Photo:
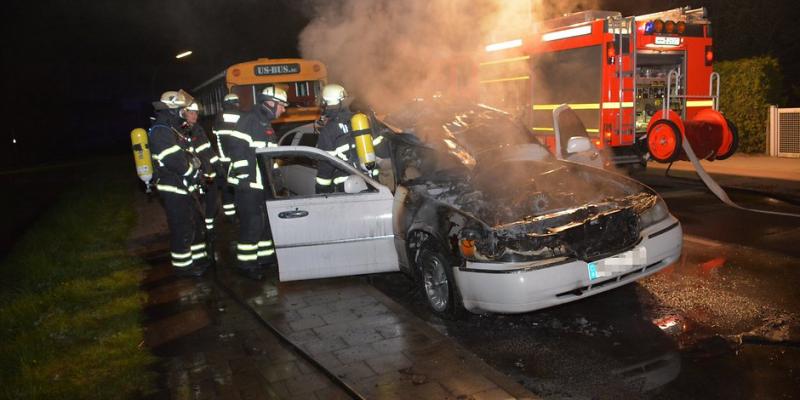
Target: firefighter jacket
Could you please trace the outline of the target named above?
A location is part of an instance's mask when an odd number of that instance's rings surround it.
[[[259,148],[277,146],[277,137],[271,125],[271,119],[262,107],[256,106],[253,110],[243,115],[238,121],[234,130],[228,134],[230,140],[228,142],[229,146],[225,149],[230,160],[230,165],[228,175],[228,181],[231,185],[241,188],[264,190],[264,181],[255,151]]]
[[[184,135],[190,139],[191,145],[190,151],[197,155],[202,164],[202,175],[207,179],[214,179],[217,174],[217,170],[219,166],[219,158],[212,148],[204,129],[198,124],[184,128]]]
[[[350,122],[354,114],[345,108],[328,120],[320,130],[317,148],[321,149],[353,166],[357,169],[362,170],[358,156]],[[334,187],[343,184],[349,174],[345,171],[335,167],[329,163],[323,162],[319,164],[316,181],[317,192],[324,193],[333,191]],[[384,146],[380,146],[384,141],[383,136],[373,136],[373,146],[377,155],[382,156]],[[373,169],[365,172],[373,178],[378,177],[379,171],[377,166]]]
[[[200,171],[192,165],[192,145],[190,140],[180,132],[180,119],[174,110],[162,110],[157,112],[155,120],[149,131],[149,141],[155,168],[156,182],[156,187],[159,191],[187,195],[196,189],[196,184]]]
[[[212,126],[212,131],[216,139],[218,155],[221,162],[226,164],[230,162],[230,159],[228,155],[228,146],[230,146],[230,133],[236,130],[236,126],[241,116],[240,111],[234,108],[225,109],[222,113],[218,114]]]

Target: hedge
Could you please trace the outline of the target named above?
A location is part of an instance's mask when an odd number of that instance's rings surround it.
[[[769,105],[780,104],[782,76],[777,58],[766,56],[750,58],[715,63],[714,68],[721,76],[720,103],[720,108],[724,115],[737,126],[739,133],[739,151],[745,153],[764,153],[766,149],[766,141]]]

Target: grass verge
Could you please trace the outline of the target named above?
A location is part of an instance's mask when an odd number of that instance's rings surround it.
[[[156,360],[143,345],[142,308],[147,295],[139,289],[146,263],[127,254],[126,241],[136,221],[130,180],[124,174],[130,171],[115,163],[102,163],[101,167],[65,194],[26,232],[0,266],[2,277],[0,301],[0,397],[19,399],[54,398],[74,399],[136,398],[154,391],[156,377],[150,367]]]

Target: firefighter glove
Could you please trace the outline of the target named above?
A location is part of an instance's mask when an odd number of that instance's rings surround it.
[[[195,170],[199,170],[201,168],[202,164],[199,158],[193,155],[190,157],[192,166]]]

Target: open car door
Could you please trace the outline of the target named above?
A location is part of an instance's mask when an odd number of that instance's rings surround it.
[[[563,104],[553,110],[553,124],[555,133],[556,151],[556,158],[578,163],[598,168],[603,168],[603,158],[597,148],[592,144],[585,127],[583,123],[575,112],[567,104]]]
[[[392,225],[392,210],[393,196],[388,188],[368,178],[355,169],[323,151],[309,146],[282,146],[259,149],[259,157],[266,157],[264,164],[271,166],[269,173],[272,195],[266,202],[267,210],[278,261],[280,281],[286,281],[385,272],[398,270],[398,260],[394,245],[394,235]],[[322,162],[327,162],[348,173],[347,192],[320,194],[314,193],[317,167]]]

